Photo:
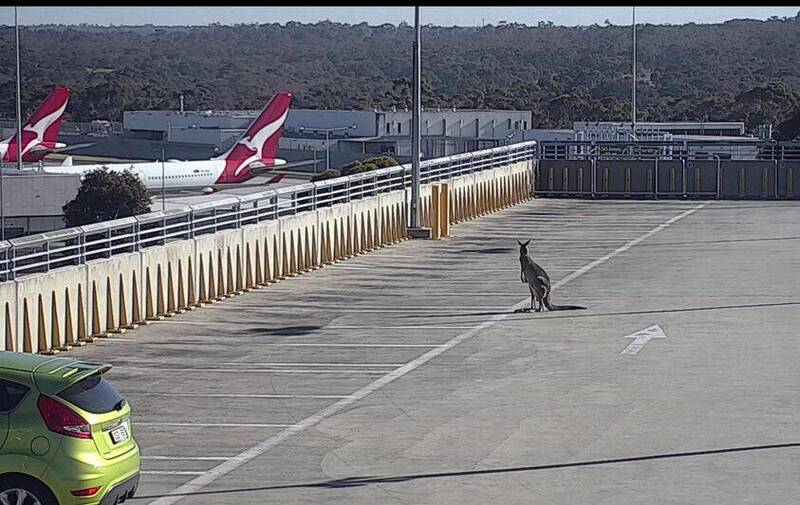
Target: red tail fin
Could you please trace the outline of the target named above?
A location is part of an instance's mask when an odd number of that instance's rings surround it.
[[[22,152],[23,160],[27,160],[26,156],[35,143],[53,144],[57,142],[59,129],[62,122],[64,112],[68,102],[71,90],[65,87],[55,87],[27,121],[22,126],[22,142],[19,144],[16,133],[9,141],[9,149],[7,155],[7,161],[16,161],[17,152]]]
[[[274,95],[262,112],[249,127],[242,137],[225,153],[217,158],[226,160],[226,166],[217,183],[229,183],[242,182],[249,179],[253,176],[248,166],[253,162],[265,159],[274,159],[277,152],[279,141],[292,99],[292,93],[281,92]]]

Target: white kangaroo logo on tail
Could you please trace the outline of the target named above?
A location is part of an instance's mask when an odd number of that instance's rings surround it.
[[[234,176],[238,176],[241,171],[251,162],[262,159],[262,150],[265,143],[269,138],[281,128],[288,114],[288,108],[277,120],[265,126],[255,133],[250,137],[245,137],[236,143],[240,144],[251,150],[257,151],[242,162],[241,162],[234,172]]]
[[[66,100],[61,107],[41,119],[34,124],[24,126],[22,131],[27,131],[32,133],[35,135],[35,139],[26,145],[19,155],[21,156],[31,149],[37,141],[41,142],[44,136],[44,132],[60,117],[62,116],[68,103]],[[22,139],[18,139],[18,144],[21,143]]]

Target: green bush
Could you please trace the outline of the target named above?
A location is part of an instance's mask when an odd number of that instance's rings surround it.
[[[330,169],[311,178],[312,182],[324,180],[337,177],[350,175],[372,171],[382,168],[396,166],[400,164],[392,157],[383,155],[370,157],[363,160],[355,160],[346,164],[339,169]]]
[[[342,175],[348,175],[366,172],[383,168],[400,165],[393,157],[383,155],[370,157],[363,160],[356,160],[347,164],[342,167]]]
[[[371,162],[378,166],[376,168],[385,168],[400,165],[393,157],[386,155],[381,156],[376,156],[363,161],[366,162]]]
[[[328,169],[321,173],[313,176],[310,180],[312,182],[320,181],[333,178],[341,177],[342,173],[336,169]]]

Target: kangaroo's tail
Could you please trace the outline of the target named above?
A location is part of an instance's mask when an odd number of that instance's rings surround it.
[[[565,310],[585,310],[586,307],[574,305],[558,305],[552,304],[549,300],[549,296],[544,299],[544,304],[548,310],[552,311]]]

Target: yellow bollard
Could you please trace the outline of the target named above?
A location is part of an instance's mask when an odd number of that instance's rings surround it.
[[[441,216],[439,221],[441,230],[440,235],[447,238],[450,234],[450,221],[451,217],[450,206],[450,185],[447,183],[442,183],[440,193],[440,206]]]

